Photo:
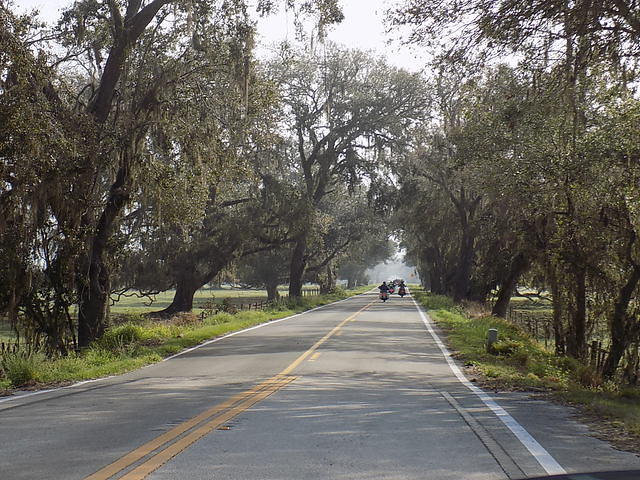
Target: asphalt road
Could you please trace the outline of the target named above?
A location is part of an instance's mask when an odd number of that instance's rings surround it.
[[[589,430],[572,418],[572,410],[521,394],[484,394],[455,372],[455,363],[444,354],[429,321],[421,315],[410,297],[392,299],[384,305],[369,293],[219,340],[150,367],[126,375],[0,402],[0,479],[92,479],[237,479],[456,479],[493,480],[569,472],[640,469],[640,459],[589,436]]]

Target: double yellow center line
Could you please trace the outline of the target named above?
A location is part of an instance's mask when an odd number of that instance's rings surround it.
[[[85,478],[85,480],[106,480],[129,469],[124,475],[119,476],[119,480],[141,480],[204,436],[219,428],[236,416],[298,378],[289,374],[305,360],[316,352],[318,348],[332,336],[341,330],[344,325],[356,317],[375,302],[371,302],[344,320],[324,336],[280,373],[248,390],[232,397],[225,401],[178,425],[170,430],[130,452],[113,463]],[[145,458],[149,457],[133,468],[131,467]]]

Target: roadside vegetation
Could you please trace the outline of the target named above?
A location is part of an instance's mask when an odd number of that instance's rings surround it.
[[[365,286],[348,291],[338,287],[331,294],[303,297],[281,303],[260,311],[241,311],[234,313],[221,312],[204,318],[194,314],[181,314],[168,319],[153,319],[138,313],[122,315],[119,323],[108,328],[103,336],[88,348],[80,352],[49,358],[39,351],[20,350],[0,356],[0,389],[10,394],[10,389],[18,387],[36,389],[124,373],[152,363],[213,338],[273,320],[286,317],[306,310],[364,292],[371,287]],[[129,304],[130,311],[137,306]]]
[[[414,146],[399,163],[398,181],[402,203],[400,224],[402,241],[427,290],[464,302],[489,303],[493,316],[507,318],[517,285],[529,285],[541,303],[546,298],[545,336],[560,358],[567,356],[592,367],[610,383],[640,385],[640,179],[640,96],[637,90],[640,29],[640,4],[629,1],[562,2],[460,1],[405,1],[393,13],[392,24],[410,29],[409,42],[433,46],[441,56],[433,63],[434,122],[417,131]],[[528,312],[517,307],[519,317],[541,316],[537,305]],[[460,17],[470,21],[459,29]]]
[[[166,318],[200,311],[196,292],[207,285],[227,283],[266,290],[269,301],[279,299],[278,285],[286,284],[289,298],[303,297],[306,283],[314,283],[323,295],[332,291],[339,277],[352,286],[369,283],[363,278],[365,270],[393,254],[386,203],[376,201],[394,162],[391,152],[408,142],[409,126],[428,117],[429,93],[423,80],[368,53],[330,44],[321,50],[291,44],[260,60],[255,53],[255,4],[244,0],[226,2],[162,0],[150,2],[68,1],[62,6],[58,22],[42,23],[36,11],[24,11],[12,2],[0,2],[0,35],[3,39],[0,72],[0,318],[20,336],[20,349],[40,351],[51,358],[88,348],[101,340],[122,312],[108,308],[131,293],[162,297],[150,310]],[[257,2],[260,16],[285,7],[298,22],[314,21],[314,35],[343,18],[337,0],[312,0],[301,5],[280,1]]]
[[[431,317],[446,334],[448,342],[456,357],[464,363],[467,375],[488,389],[535,391],[550,393],[554,398],[580,407],[584,412],[592,414],[608,426],[617,429],[617,434],[607,438],[615,443],[622,438],[635,438],[635,449],[633,441],[623,446],[636,450],[640,436],[640,388],[605,379],[594,367],[567,356],[556,355],[553,348],[534,338],[521,327],[505,319],[481,313],[454,301],[450,297],[429,293],[414,287],[412,294],[428,311]],[[496,328],[499,333],[498,342],[494,344],[492,353],[487,353],[486,342],[488,328]]]

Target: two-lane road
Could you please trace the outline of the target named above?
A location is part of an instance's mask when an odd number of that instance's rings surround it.
[[[374,294],[363,295],[224,338],[137,372],[51,392],[0,402],[0,479],[7,479],[208,479],[489,479],[520,478],[563,470],[576,471],[640,468],[638,457],[616,451],[587,435],[586,429],[571,419],[565,408],[511,393],[486,398],[454,373],[426,320],[409,297],[392,299],[383,305]]]

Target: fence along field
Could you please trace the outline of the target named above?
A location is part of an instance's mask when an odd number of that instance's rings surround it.
[[[201,318],[221,312],[227,312],[232,313],[236,311],[261,310],[277,305],[284,305],[288,300],[287,289],[283,286],[279,291],[279,298],[274,301],[268,301],[266,290],[229,288],[221,288],[215,289],[205,288],[197,291],[194,297],[194,304],[193,313]],[[127,296],[121,295],[119,301],[112,305],[110,309],[113,323],[125,322],[133,316],[138,316],[161,310],[171,304],[175,291],[169,290],[150,297],[142,297],[134,295]],[[22,338],[18,336],[6,318],[0,317],[0,355],[7,353],[13,353],[28,348]],[[306,286],[303,290],[303,296],[310,296],[319,295],[320,291],[317,286]]]
[[[546,298],[533,300],[529,297],[513,297],[506,316],[507,320],[518,325],[532,337],[544,344],[546,349],[553,349],[554,345],[553,322],[553,312],[550,299]],[[587,358],[588,364],[601,373],[609,351],[607,341],[607,320],[603,317],[596,317],[591,319]],[[626,377],[631,383],[640,384],[640,342],[636,342],[629,350],[623,362]]]

